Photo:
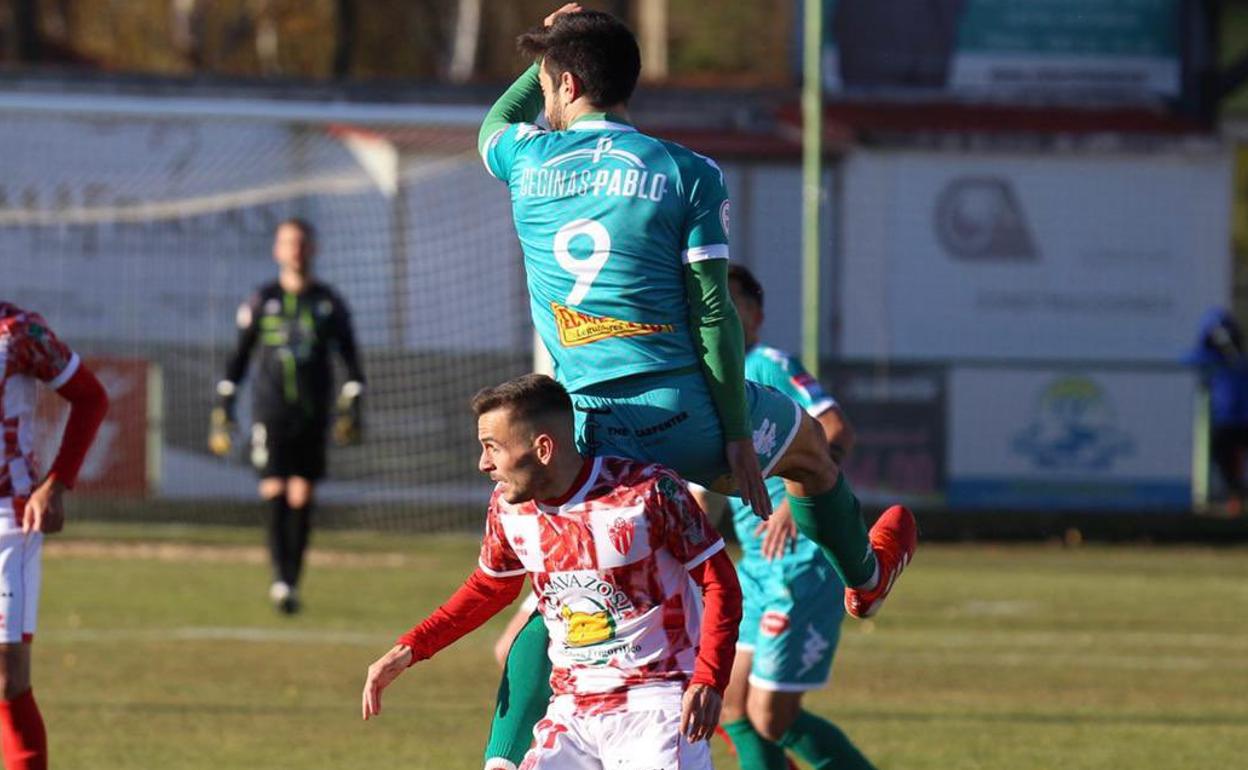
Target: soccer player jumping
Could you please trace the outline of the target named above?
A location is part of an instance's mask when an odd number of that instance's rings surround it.
[[[604,768],[679,768],[705,770],[712,768],[707,738],[719,720],[722,693],[728,681],[741,605],[740,588],[723,542],[677,475],[661,466],[615,457],[582,456],[575,445],[572,402],[563,387],[545,375],[527,375],[480,392],[473,400],[482,450],[478,468],[497,483],[491,498],[478,568],[446,604],[398,639],[398,643],[369,668],[361,703],[365,720],[381,712],[381,692],[413,663],[430,657],[507,607],[521,592],[527,572],[538,598],[538,612],[549,631],[553,697],[522,765],[525,770],[600,770]],[[701,588],[701,612],[694,584]]]
[[[568,4],[546,18],[544,26],[519,37],[520,51],[537,60],[490,109],[479,134],[479,148],[489,173],[508,184],[516,229],[523,249],[533,320],[577,409],[577,440],[584,453],[618,455],[662,464],[704,487],[741,496],[764,519],[772,508],[762,476],[781,476],[796,526],[819,546],[845,584],[844,606],[856,618],[876,613],[914,552],[917,533],[912,515],[902,507],[891,508],[868,534],[856,499],[830,453],[820,424],[778,391],[745,382],[742,331],[727,288],[729,202],[722,172],[713,161],[678,145],[640,133],[627,120],[627,106],[640,72],[640,55],[634,35],[614,17]],[[518,725],[536,709],[516,701],[531,689],[510,681],[511,703],[499,703],[486,767],[510,768],[527,743],[527,732]],[[522,675],[540,664],[542,630],[531,626],[518,636],[505,676]],[[544,111],[549,131],[532,123]]]

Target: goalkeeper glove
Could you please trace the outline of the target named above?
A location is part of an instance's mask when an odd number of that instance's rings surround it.
[[[361,396],[363,389],[362,383],[355,381],[349,381],[343,385],[336,406],[337,415],[334,422],[333,431],[335,441],[339,446],[355,445],[361,443],[363,429]]]
[[[228,456],[232,448],[232,436],[235,429],[234,412],[235,384],[227,380],[223,380],[217,384],[218,402],[211,412],[210,428],[208,442],[209,449],[214,454],[220,457]]]

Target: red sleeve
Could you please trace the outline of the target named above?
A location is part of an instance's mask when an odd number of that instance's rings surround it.
[[[80,468],[108,409],[109,399],[103,387],[91,371],[84,365],[79,365],[71,377],[57,389],[57,393],[70,402],[71,409],[58,453],[53,463],[49,476],[57,479],[68,489],[75,485]]]
[[[721,550],[689,570],[690,577],[702,588],[704,607],[699,648],[691,683],[709,685],[722,695],[729,682],[742,613],[742,593],[734,565],[725,551]]]
[[[479,567],[447,601],[422,622],[398,638],[397,643],[408,646],[413,652],[412,663],[427,659],[477,628],[515,600],[524,585],[524,575],[504,577],[491,577]]]

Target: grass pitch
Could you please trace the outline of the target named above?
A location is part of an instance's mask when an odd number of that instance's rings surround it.
[[[62,768],[190,769],[339,768],[477,770],[498,674],[489,650],[503,617],[403,676],[386,694],[380,720],[362,723],[359,702],[365,668],[395,637],[453,590],[475,563],[476,541],[468,536],[409,538],[329,533],[320,536],[305,586],[306,612],[296,618],[277,617],[266,603],[267,571],[258,544],[260,531],[82,525],[50,542],[35,653],[35,689],[49,726],[54,766]],[[831,686],[808,697],[809,708],[836,721],[882,769],[1037,770],[1129,767],[1136,770],[1241,766],[1248,743],[1248,549],[925,545],[880,618],[870,623],[846,620]],[[717,767],[735,768],[716,740]]]

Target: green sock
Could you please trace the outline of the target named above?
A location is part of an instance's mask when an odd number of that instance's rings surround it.
[[[496,706],[485,751],[485,760],[505,758],[518,766],[531,744],[533,728],[545,713],[551,694],[549,683],[551,667],[547,651],[548,633],[540,615],[536,611],[514,640],[508,654],[498,692]]]
[[[859,587],[870,581],[876,573],[876,559],[870,547],[867,530],[861,515],[860,505],[847,480],[841,475],[832,490],[810,497],[796,497],[788,495],[793,518],[801,533],[819,545],[844,584],[849,587]]]
[[[875,768],[840,729],[833,724],[803,709],[786,733],[780,739],[778,746],[792,751],[816,770],[875,770]]]
[[[753,727],[746,717],[736,721],[723,724],[723,728],[733,743],[741,770],[786,770],[787,766],[784,751],[775,743],[765,740]]]

